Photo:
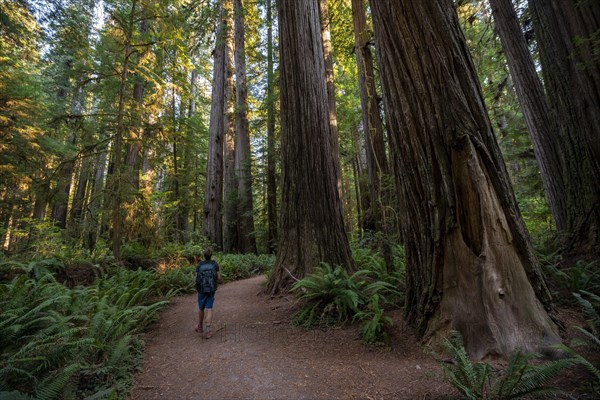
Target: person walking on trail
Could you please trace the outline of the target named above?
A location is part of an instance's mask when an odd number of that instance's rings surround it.
[[[206,248],[204,252],[204,260],[199,263],[196,269],[196,289],[198,293],[198,304],[199,308],[198,317],[198,323],[196,326],[195,331],[204,335],[204,338],[208,339],[214,335],[211,330],[212,312],[217,285],[220,278],[219,266],[216,261],[212,260],[212,252],[211,248]]]

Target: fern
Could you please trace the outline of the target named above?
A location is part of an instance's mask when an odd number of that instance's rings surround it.
[[[575,338],[571,343],[572,346],[579,347],[585,347],[592,348],[596,350],[600,350],[600,338],[598,335],[600,331],[600,317],[598,313],[600,306],[600,296],[594,294],[586,291],[582,291],[573,294],[577,302],[581,307],[589,326],[587,329],[582,327],[575,327],[583,334],[584,338]],[[569,354],[573,362],[583,366],[593,377],[591,384],[593,393],[598,394],[600,390],[600,369],[590,361],[573,349],[563,345],[558,345],[557,348]]]
[[[490,364],[478,363],[472,363],[464,347],[462,337],[458,332],[454,331],[449,334],[445,344],[446,350],[452,358],[454,364],[448,364],[442,361],[439,362],[445,375],[446,379],[468,399],[484,399],[490,384],[491,376],[493,369]]]
[[[300,324],[310,325],[346,321],[357,312],[363,301],[357,285],[348,274],[346,270],[340,266],[333,267],[328,264],[324,263],[315,269],[314,273],[295,283],[291,290],[298,293],[298,300],[305,303],[305,307],[310,307],[310,312],[300,312],[296,314],[296,319]],[[317,311],[320,311],[316,320]]]
[[[553,265],[547,265],[546,268],[550,273],[559,287],[568,293],[589,292],[600,293],[600,270],[596,261],[588,263],[580,260],[574,266],[560,269]],[[573,305],[572,299],[567,296],[556,296],[567,304]]]
[[[36,391],[36,398],[40,400],[55,400],[63,397],[62,392],[72,378],[81,367],[79,364],[73,363],[63,368],[58,374],[49,376],[41,382],[40,381],[39,387]]]
[[[157,318],[159,312],[168,302],[149,300],[156,294],[154,288],[159,280],[153,271],[131,271],[119,269],[112,276],[97,279],[91,287],[79,287],[70,289],[57,282],[52,275],[46,272],[37,279],[31,279],[25,274],[0,285],[0,343],[3,352],[0,361],[0,389],[4,395],[41,398],[83,398],[85,394],[91,394],[99,398],[120,394],[132,373],[132,365],[139,356],[140,342],[136,336],[146,325]],[[52,268],[52,263],[38,263],[30,266],[43,272],[42,267]],[[81,387],[79,379],[85,379],[86,383]],[[87,365],[95,365],[91,371]],[[76,359],[79,363],[71,364]]]
[[[547,382],[558,376],[566,368],[574,365],[574,361],[570,359],[565,359],[552,361],[537,365],[530,364],[532,359],[541,357],[537,354],[526,354],[519,352],[515,352],[510,359],[506,370],[497,381],[492,391],[495,398],[502,399],[516,399],[531,395],[554,394],[560,394],[563,392],[557,388],[545,386]]]
[[[533,395],[542,395],[561,394],[562,392],[557,388],[545,385],[567,368],[577,363],[572,359],[565,359],[547,362],[536,365],[530,362],[535,358],[540,358],[539,354],[528,354],[517,352],[511,355],[505,371],[496,371],[492,365],[487,363],[472,363],[464,347],[462,338],[458,332],[454,331],[449,334],[445,347],[454,364],[446,364],[438,355],[438,360],[444,372],[446,379],[460,392],[468,399],[518,399]]]
[[[355,314],[353,321],[358,320],[363,321],[361,332],[362,339],[369,344],[385,342],[388,338],[386,330],[394,323],[390,317],[384,315],[384,312],[380,305],[380,299],[378,294],[373,294],[366,309]]]

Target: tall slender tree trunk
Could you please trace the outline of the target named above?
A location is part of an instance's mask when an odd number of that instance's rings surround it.
[[[357,180],[358,187],[357,188],[357,200],[358,218],[359,231],[363,233],[367,231],[372,231],[376,228],[373,223],[372,218],[369,214],[371,198],[369,194],[369,188],[368,175],[365,174],[366,166],[366,151],[364,143],[365,138],[360,136],[358,130],[355,129],[353,139],[354,145]]]
[[[536,294],[548,301],[549,294],[519,213],[502,157],[489,120],[474,67],[451,0],[419,2],[407,0],[384,1],[372,0],[371,4],[384,96],[392,149],[398,156],[397,177],[407,258],[406,317],[420,337],[439,336],[452,327],[462,333],[469,354],[476,360],[495,355],[507,356],[515,350],[536,350],[559,341],[556,329]]]
[[[127,147],[125,163],[126,169],[126,180],[129,186],[128,190],[134,194],[138,192],[140,187],[141,154],[143,143],[143,113],[143,102],[145,93],[144,80],[140,74],[136,74],[133,89],[133,101],[134,119],[132,128],[129,131],[129,143]],[[140,22],[140,35],[145,35],[148,30],[148,20],[145,19]],[[133,202],[133,199],[128,200]]]
[[[269,290],[272,294],[287,289],[295,279],[303,277],[322,261],[354,270],[354,265],[344,225],[342,206],[338,189],[339,162],[335,157],[335,142],[330,132],[325,71],[319,20],[319,8],[316,0],[280,0],[278,4],[280,27],[282,157],[282,174],[281,229],[274,274]]]
[[[123,231],[123,222],[124,214],[122,208],[123,193],[122,174],[122,156],[123,138],[125,127],[124,123],[125,111],[125,93],[128,76],[128,72],[132,50],[132,44],[133,24],[135,16],[137,1],[133,0],[130,12],[128,30],[126,33],[126,40],[119,84],[119,95],[117,117],[117,127],[114,140],[113,159],[113,186],[114,192],[112,198],[112,251],[115,258],[118,262],[121,258],[121,250]]]
[[[52,199],[52,207],[51,218],[55,226],[65,230],[67,224],[69,200],[71,189],[71,185],[75,168],[75,160],[67,158],[60,163],[57,173],[58,177],[55,193]],[[58,98],[62,101],[67,101],[67,94],[70,90],[69,76],[70,72],[67,72],[58,78]],[[82,90],[73,89],[72,97],[72,103],[70,107],[70,112],[74,115],[81,114],[82,109],[81,104],[83,94]],[[70,123],[66,126],[72,130],[71,135],[69,140],[71,145],[75,145],[77,141],[76,127]],[[66,71],[72,70],[72,62],[66,60],[65,67]]]
[[[190,84],[190,102],[189,100],[187,119],[188,123],[185,128],[185,136],[183,154],[182,190],[186,194],[180,198],[180,224],[182,229],[186,232],[188,231],[190,213],[195,203],[197,185],[192,185],[192,177],[196,170],[194,163],[194,153],[193,148],[194,134],[193,130],[189,124],[190,119],[195,115],[197,88],[197,82],[198,72],[196,68],[191,71]],[[195,191],[192,197],[191,190]],[[193,228],[195,231],[195,219]]]
[[[370,47],[371,35],[367,26],[364,0],[352,0],[352,11],[358,69],[360,95],[362,110],[362,117],[365,140],[367,168],[369,188],[370,206],[369,212],[376,230],[384,233],[381,245],[386,263],[390,268],[392,264],[391,248],[387,238],[391,238],[391,225],[385,215],[381,181],[388,175],[388,165],[385,146],[383,125],[379,111],[375,82],[375,77],[373,65],[373,60]]]
[[[566,228],[566,198],[564,177],[565,164],[561,155],[560,134],[559,127],[553,119],[553,116],[548,107],[542,85],[539,79],[524,36],[519,25],[518,17],[513,7],[511,0],[490,0],[495,25],[502,41],[503,49],[506,55],[511,74],[532,142],[535,155],[540,167],[541,175],[549,205],[557,226],[560,231],[564,232]]]
[[[333,59],[333,50],[331,41],[330,20],[328,0],[319,0],[320,17],[321,25],[321,34],[323,46],[324,60],[326,75],[326,79],[327,95],[329,111],[329,120],[332,137],[333,137],[335,146],[334,151],[336,156],[339,160],[339,134],[337,120],[337,114],[335,88],[334,68]]]
[[[58,175],[57,191],[53,202],[54,204],[52,211],[52,220],[54,221],[54,225],[65,230],[67,223],[69,197],[71,189],[71,181],[73,176],[74,166],[74,160],[66,160],[60,165]]]
[[[228,28],[224,7],[221,3],[220,21],[216,37],[216,46],[214,52],[213,81],[211,108],[209,127],[209,137],[205,193],[203,216],[203,234],[221,250],[223,247],[223,222],[222,218],[223,198],[223,160],[225,128],[224,123],[225,114],[226,68],[226,37]]]
[[[172,149],[173,177],[173,194],[172,201],[181,201],[181,193],[180,189],[181,185],[181,178],[179,164],[179,144],[178,135],[179,129],[178,125],[176,99],[176,93],[175,86],[172,87],[172,110],[173,142]],[[184,235],[181,218],[181,207],[177,207],[173,212],[172,218],[171,231],[172,240],[181,242]]]
[[[224,202],[223,224],[224,228],[223,239],[223,250],[226,252],[231,252],[239,250],[237,202],[238,204],[238,195],[236,174],[235,167],[236,163],[235,156],[235,123],[233,69],[234,46],[233,7],[233,0],[225,0],[223,4],[226,19],[225,44],[226,48],[225,53],[225,71],[224,108],[225,112],[223,116],[224,132],[224,177],[223,190]]]
[[[254,232],[253,201],[251,165],[251,154],[248,115],[245,49],[245,12],[243,0],[234,0],[235,36],[235,63],[236,85],[236,101],[235,124],[236,140],[235,155],[238,201],[237,205],[238,225],[238,236],[239,250],[245,253],[256,252],[256,242]]]
[[[72,202],[71,211],[71,225],[70,230],[72,236],[79,239],[82,231],[84,216],[84,209],[92,168],[93,157],[87,156],[81,161],[81,165],[79,169],[79,177]]]
[[[99,232],[100,220],[100,212],[102,204],[104,182],[105,168],[108,155],[107,149],[103,148],[98,155],[96,160],[93,184],[88,205],[89,213],[85,221],[85,226],[84,241],[86,248],[93,252],[97,241],[97,236]]]
[[[277,188],[275,152],[275,87],[274,74],[273,29],[272,6],[271,0],[267,0],[267,99],[267,210],[268,228],[267,249],[269,253],[274,253],[276,249],[277,245]]]
[[[131,193],[139,191],[140,179],[141,159],[140,155],[142,148],[142,142],[143,132],[141,116],[142,111],[144,91],[143,83],[138,76],[134,84],[133,95],[134,107],[136,111],[136,119],[134,126],[131,130],[130,142],[127,147],[125,163],[127,170],[127,183],[129,184]]]
[[[362,217],[361,195],[360,180],[360,173],[359,169],[358,156],[354,156],[352,160],[353,174],[355,193],[356,211],[357,219],[357,223],[358,236],[361,240],[363,236]]]
[[[539,45],[544,81],[550,107],[560,125],[558,145],[564,160],[562,186],[556,190],[562,193],[564,209],[557,220],[557,228],[565,234],[569,252],[581,254],[600,254],[600,209],[597,204],[600,197],[600,105],[600,62],[597,57],[598,37],[600,30],[600,4],[596,1],[583,1],[529,0],[533,14],[534,27]]]
[[[48,194],[50,190],[50,180],[46,176],[42,176],[42,181],[39,185],[35,192],[35,198],[32,216],[33,219],[42,222],[46,215],[46,211],[48,204]]]
[[[54,204],[52,212],[52,219],[57,227],[65,230],[67,223],[68,213],[72,182],[75,170],[75,159],[66,159],[61,164],[59,168],[59,177],[57,185],[57,194],[54,200]],[[83,105],[83,100],[84,94],[81,88],[74,93],[71,108],[71,114],[78,115],[82,113]],[[71,126],[73,130],[70,141],[73,146],[77,143],[77,135],[76,131],[79,127]]]

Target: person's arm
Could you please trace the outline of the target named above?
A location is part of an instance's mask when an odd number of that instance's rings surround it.
[[[215,262],[216,266],[217,277],[217,281],[219,282],[221,281],[221,277],[220,270],[218,263]]]

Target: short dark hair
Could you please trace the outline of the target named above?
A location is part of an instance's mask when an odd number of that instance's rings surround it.
[[[210,260],[212,256],[212,249],[209,247],[207,247],[204,251],[204,253],[203,254],[206,260]]]

